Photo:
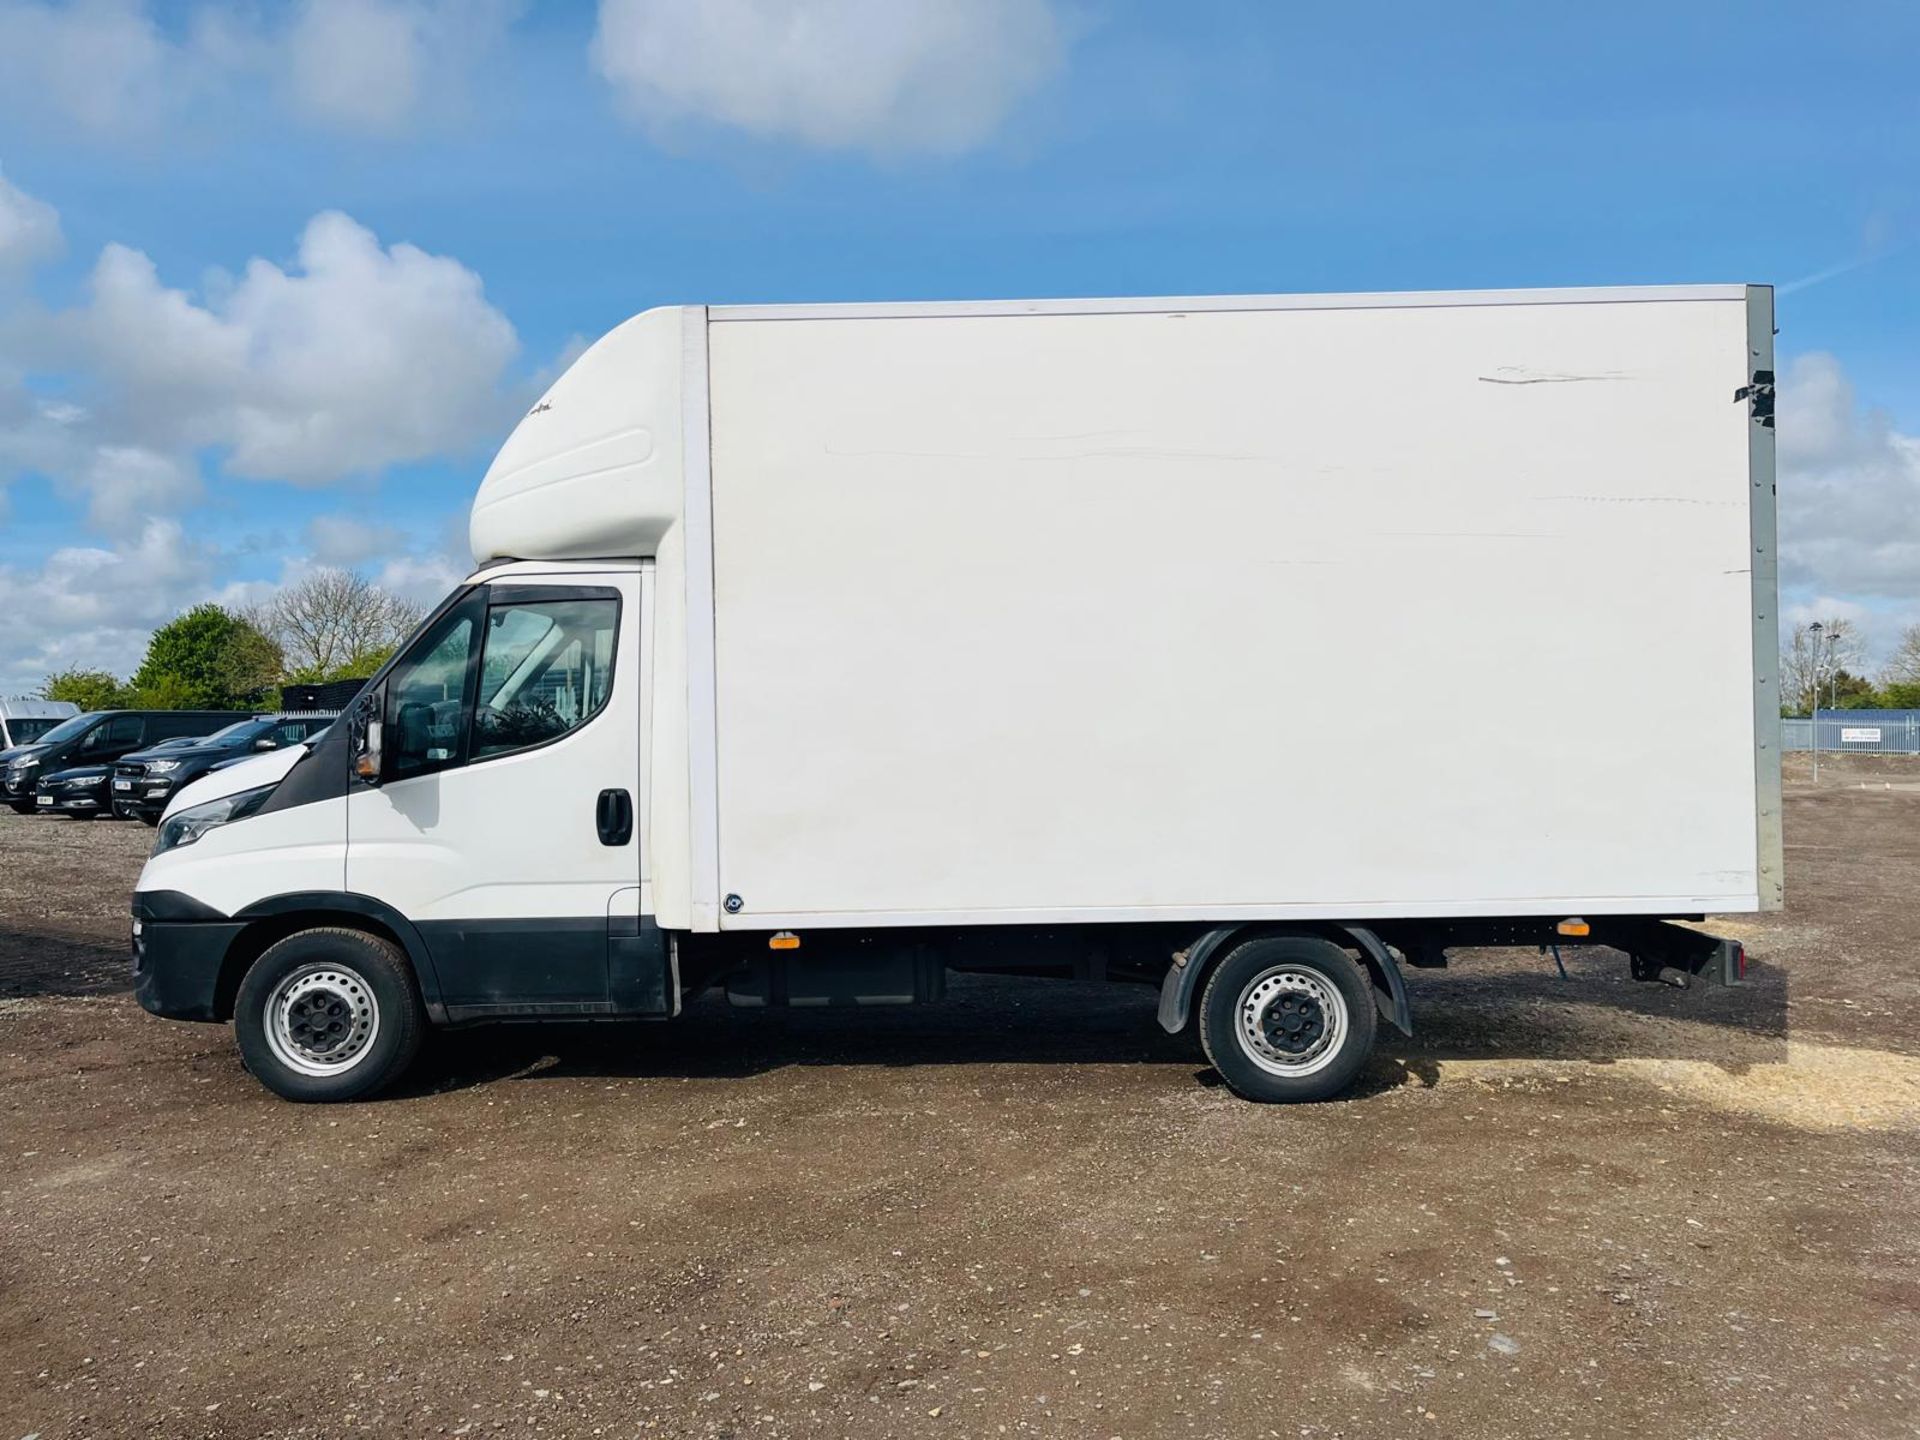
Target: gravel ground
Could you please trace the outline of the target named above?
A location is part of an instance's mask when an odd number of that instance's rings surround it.
[[[143,826],[0,817],[0,1436],[632,1436],[1805,1437],[1913,1435],[1920,1410],[1920,1032],[1907,912],[1920,885],[1920,764],[1850,757],[1788,774],[1788,911],[1718,925],[1750,943],[1753,984],[1735,993],[1632,985],[1618,956],[1573,952],[1566,983],[1536,956],[1487,954],[1410,976],[1418,1037],[1390,1035],[1354,1099],[1290,1109],[1249,1107],[1216,1085],[1191,1045],[1159,1034],[1147,990],[957,979],[948,1005],[879,1015],[743,1015],[703,1002],[676,1026],[505,1027],[441,1038],[403,1094],[330,1110],[278,1103],[243,1074],[226,1031],[147,1018],[123,995],[125,898],[151,834]]]

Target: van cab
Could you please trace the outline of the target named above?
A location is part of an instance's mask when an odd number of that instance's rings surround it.
[[[39,699],[0,698],[0,755],[38,740],[49,730],[63,721],[80,713],[77,703]]]

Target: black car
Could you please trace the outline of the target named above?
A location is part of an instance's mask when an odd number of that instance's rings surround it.
[[[39,772],[34,795],[34,807],[39,814],[57,813],[80,819],[90,819],[110,813],[116,818],[129,818],[118,806],[110,806],[108,782],[114,766],[106,764],[90,764],[49,772],[43,769]],[[204,737],[188,736],[166,740],[142,753],[156,755],[190,748],[203,742]]]
[[[0,776],[0,799],[21,815],[35,811],[39,777],[74,768],[109,764],[127,754],[170,738],[208,735],[242,716],[233,711],[161,711],[114,710],[84,713],[61,722],[41,736],[36,743],[15,749]]]
[[[157,824],[170,798],[182,788],[223,763],[300,742],[333,723],[334,713],[305,712],[251,717],[229,725],[196,743],[177,749],[158,747],[125,755],[111,767],[111,811],[122,818],[136,816],[150,825]]]
[[[94,820],[107,811],[107,786],[110,766],[94,764],[38,774],[34,789],[34,808],[41,814],[64,814],[76,819]]]

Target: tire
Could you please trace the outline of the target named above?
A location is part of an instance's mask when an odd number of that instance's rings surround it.
[[[1207,1058],[1230,1087],[1243,1098],[1264,1103],[1306,1102],[1332,1098],[1349,1088],[1370,1056],[1376,1034],[1376,1010],[1370,981],[1361,966],[1333,942],[1309,936],[1263,936],[1238,942],[1212,970],[1202,994],[1197,1025]]]
[[[418,1053],[426,1022],[415,980],[402,953],[393,943],[360,931],[328,927],[300,931],[270,946],[251,966],[240,984],[234,1011],[236,1034],[245,1065],[266,1087],[285,1099],[303,1102],[338,1102],[367,1098],[398,1079]],[[316,1026],[326,1039],[315,1041]]]
[[[9,802],[9,806],[17,815],[30,815],[35,813],[36,806],[30,802],[25,804]]]
[[[83,821],[93,821],[99,818],[99,813],[94,811],[77,811],[73,812],[65,812],[69,819]]]
[[[160,814],[151,814],[144,812],[134,812],[136,817],[149,828],[156,828],[160,821]]]

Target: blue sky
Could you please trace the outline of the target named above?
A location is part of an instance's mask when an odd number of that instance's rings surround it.
[[[1747,280],[1780,283],[1784,557],[1789,615],[1845,615],[1880,655],[1920,616],[1920,248],[1920,7],[1904,4],[1475,5],[1099,4],[1051,0],[633,0],[517,6],[506,0],[334,0],[326,6],[0,0],[0,693],[19,692],[66,663],[130,670],[150,627],[196,599],[254,600],[315,563],[344,563],[426,596],[454,578],[470,491],[493,447],[568,348],[652,304],[698,301],[1445,288]]]

